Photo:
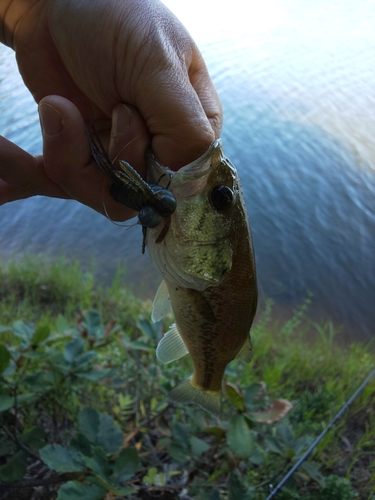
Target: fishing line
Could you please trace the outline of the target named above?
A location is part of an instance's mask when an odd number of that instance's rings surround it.
[[[103,209],[105,213],[106,218],[113,224],[120,227],[125,228],[126,228],[126,231],[138,225],[140,225],[139,224],[138,220],[136,223],[129,224],[125,224],[117,222],[112,220],[107,210],[107,208],[105,204],[104,195],[104,191],[105,185],[103,182],[102,191],[102,199],[103,197],[102,203]]]
[[[372,371],[360,386],[351,397],[343,406],[330,423],[323,431],[304,454],[296,463],[292,468],[272,491],[266,500],[270,500],[273,499],[285,484],[292,476],[300,466],[308,457],[314,449],[320,442],[323,438],[340,418],[343,414],[349,407],[356,398],[362,391],[370,381],[375,374],[375,367]]]

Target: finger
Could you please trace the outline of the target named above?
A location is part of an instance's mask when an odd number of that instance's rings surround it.
[[[45,174],[41,157],[34,157],[19,147],[3,137],[0,137],[0,204],[37,195],[41,195],[64,198],[69,196]]]
[[[103,214],[108,213],[112,220],[125,220],[134,216],[134,212],[114,201],[109,192],[112,181],[109,177],[105,176],[91,157],[91,153],[89,139],[83,118],[75,105],[67,99],[57,96],[48,96],[39,103],[39,110],[43,131],[43,151],[44,165],[48,176],[73,198]]]
[[[146,122],[152,136],[152,149],[161,163],[174,170],[178,169],[201,156],[215,139],[215,134],[198,97],[191,85],[186,74],[177,83],[174,87],[170,83],[176,80],[176,73],[168,74],[168,71],[163,71],[158,77],[158,81],[154,81],[152,87],[147,84],[138,106]]]
[[[150,136],[145,123],[138,111],[132,106],[123,104],[119,104],[114,107],[112,114],[112,123],[111,136],[109,150],[109,156],[114,161],[118,159],[125,160],[140,173],[143,178],[146,178],[146,170],[145,151],[151,140]]]
[[[215,139],[219,138],[221,134],[223,122],[223,112],[220,100],[209,74],[203,58],[197,48],[193,55],[191,65],[188,72],[190,81],[200,101],[204,111],[214,132]]]
[[[152,31],[137,55],[133,69],[137,85],[134,89],[134,103],[144,119],[152,137],[152,148],[161,163],[173,169],[177,169],[196,159],[204,153],[221,132],[222,112],[221,104],[210,78],[201,54],[186,30],[161,2],[158,6],[160,18],[166,21],[162,28]],[[143,61],[145,58],[149,64],[138,65],[138,61]]]

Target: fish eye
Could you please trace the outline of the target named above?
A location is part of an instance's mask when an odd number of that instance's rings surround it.
[[[214,207],[217,211],[223,211],[229,209],[231,206],[234,198],[234,194],[232,190],[229,186],[225,185],[219,185],[214,188],[211,193],[211,200]]]

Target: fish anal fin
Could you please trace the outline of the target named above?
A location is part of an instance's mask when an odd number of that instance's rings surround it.
[[[221,392],[209,391],[205,391],[195,385],[191,378],[189,378],[173,389],[169,394],[169,400],[175,403],[182,404],[196,404],[214,416],[218,416],[220,414],[221,406]]]
[[[248,335],[242,347],[236,356],[237,360],[243,361],[247,363],[251,361],[252,357],[252,348],[251,344],[250,335]]]
[[[163,280],[160,284],[157,291],[154,299],[152,313],[151,318],[154,323],[158,322],[166,316],[171,308],[171,304],[170,300],[169,293],[166,282]]]
[[[165,334],[159,343],[156,350],[156,354],[159,361],[163,363],[169,363],[179,359],[189,353],[182,338],[179,333],[176,325],[172,324],[169,330]]]

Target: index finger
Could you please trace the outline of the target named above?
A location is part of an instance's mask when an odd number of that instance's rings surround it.
[[[177,169],[201,156],[208,148],[213,141],[220,136],[222,123],[222,110],[220,101],[202,59],[199,60],[188,69],[176,60],[176,66],[161,70],[152,80],[148,80],[137,102],[138,107],[152,136],[152,148],[161,163],[173,169]]]

